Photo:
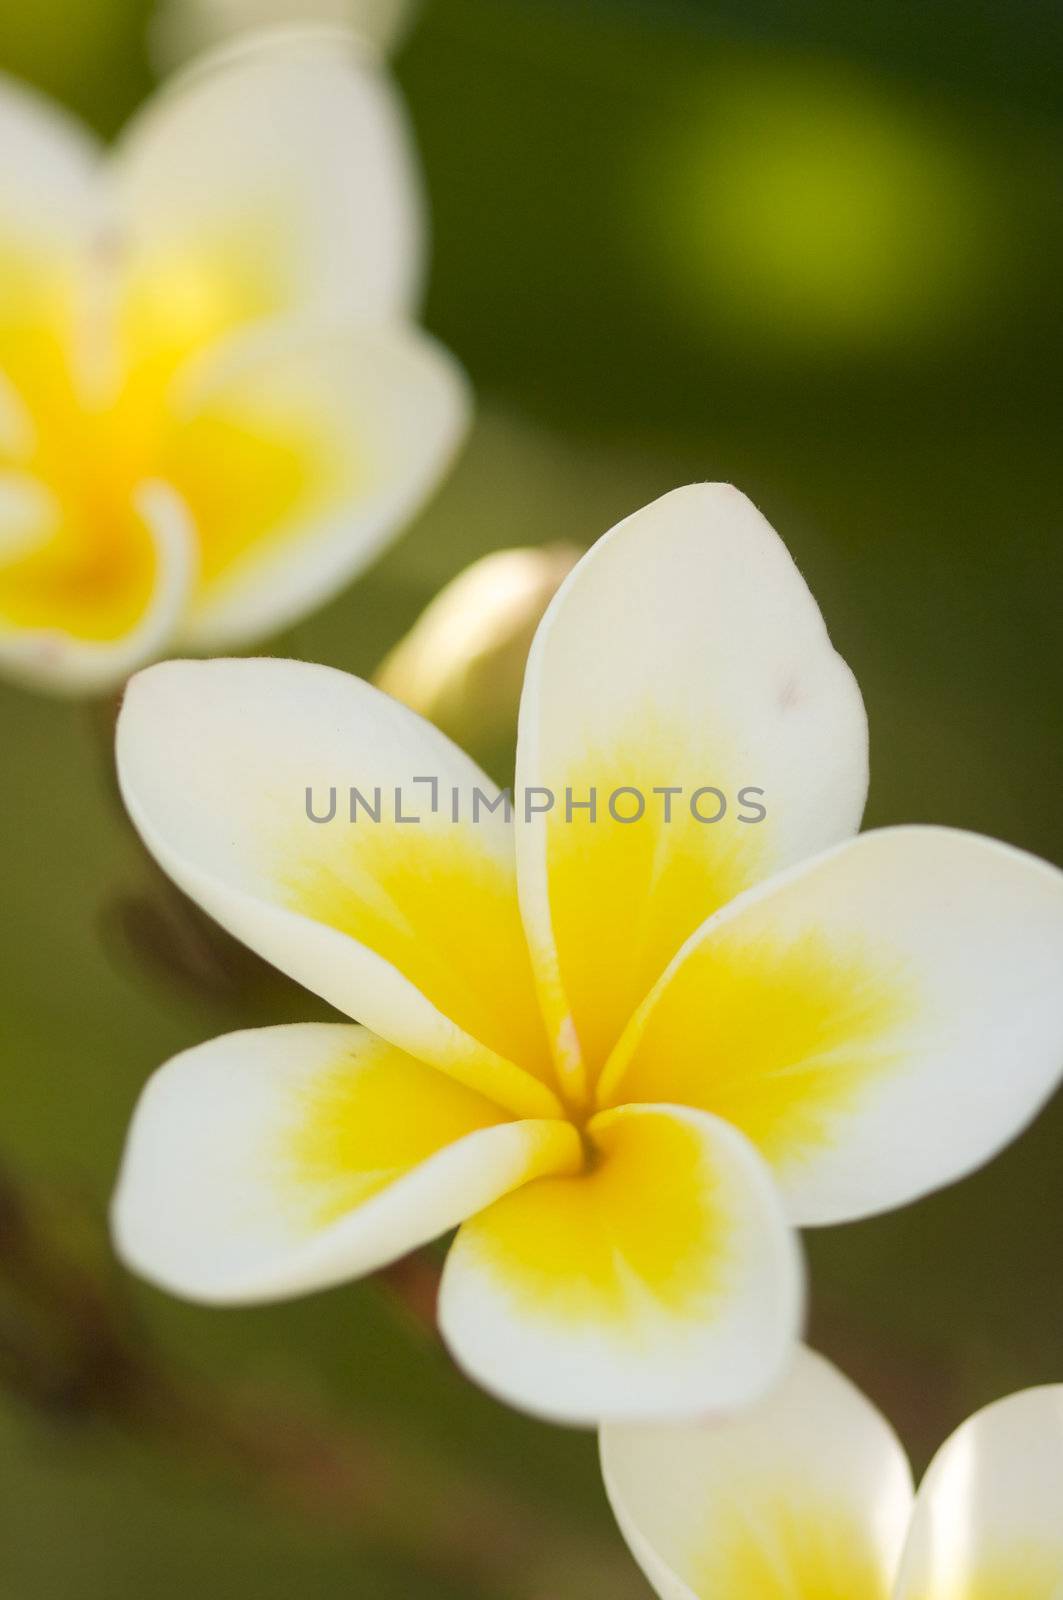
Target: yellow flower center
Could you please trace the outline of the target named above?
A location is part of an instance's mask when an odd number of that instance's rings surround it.
[[[186,373],[195,381],[195,362],[234,329],[265,316],[283,301],[273,234],[242,226],[239,241],[220,236],[133,268],[121,282],[122,252],[109,240],[73,268],[4,249],[0,261],[5,280],[0,305],[0,372],[6,382],[0,410],[0,469],[19,495],[16,518],[7,505],[9,531],[0,550],[0,621],[19,628],[56,630],[93,642],[122,637],[144,613],[156,578],[156,548],[135,507],[137,489],[150,479],[173,483],[188,506],[200,538],[200,582],[210,582],[306,494],[318,463],[313,428],[293,428],[287,416],[249,417],[227,397],[182,416]]]

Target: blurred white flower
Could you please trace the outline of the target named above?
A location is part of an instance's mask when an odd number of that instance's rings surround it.
[[[425,255],[419,177],[403,108],[391,83],[357,48],[327,32],[272,35],[198,66],[146,106],[108,155],[57,109],[10,83],[0,86],[0,134],[7,157],[0,181],[0,663],[35,683],[72,691],[111,686],[152,656],[173,650],[237,648],[291,621],[334,593],[395,535],[437,483],[463,433],[468,408],[464,378],[454,361],[412,323]]]
[[[1063,1385],[1025,1390],[992,1404],[965,1422],[940,1450],[915,1496],[909,1465],[896,1435],[871,1403],[826,1360],[803,1349],[782,1386],[743,1417],[687,1426],[602,1429],[602,1464],[609,1497],[630,1548],[661,1600],[888,1600],[1057,1600],[1063,1589]]]

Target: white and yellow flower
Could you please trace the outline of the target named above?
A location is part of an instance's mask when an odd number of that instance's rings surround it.
[[[620,524],[578,563],[548,607],[530,655],[520,714],[517,784],[534,813],[470,812],[469,794],[497,791],[443,734],[369,685],[322,667],[275,660],[162,664],[132,680],[118,726],[118,773],[131,817],[166,872],[234,935],[363,1026],[313,1025],[234,1034],[179,1056],[152,1079],[135,1117],[115,1204],[116,1239],[127,1262],[155,1282],[196,1299],[233,1302],[296,1294],[368,1272],[458,1225],[441,1285],[440,1326],[459,1363],[494,1393],[539,1414],[578,1422],[672,1417],[751,1402],[781,1376],[800,1331],[803,1283],[794,1227],[842,1221],[900,1205],[972,1169],[1017,1134],[1057,1083],[1063,1059],[1063,874],[1006,846],[958,832],[916,826],[855,836],[865,799],[867,743],[862,699],[785,547],[749,502],[728,486],[681,488]],[[347,789],[386,796],[433,777],[441,803],[416,823],[345,819]],[[654,797],[638,824],[613,821],[606,800],[620,788],[683,793]],[[764,821],[733,805],[717,824],[707,789],[763,789]],[[307,820],[307,787],[323,808],[326,787],[345,797],[332,824]],[[601,798],[596,820],[576,806],[594,786]]]
[[[1063,1582],[1063,1385],[1029,1389],[992,1404],[965,1422],[937,1454],[916,1496],[905,1452],[890,1426],[867,1398],[823,1358],[804,1348],[779,1389],[740,1417],[697,1424],[654,1426],[612,1425],[601,1430],[602,1461],[607,1492],[631,1550],[661,1600],[921,1600],[1060,1600]]]
[[[418,177],[402,107],[386,76],[335,35],[303,32],[276,36],[199,67],[146,107],[108,156],[60,112],[13,83],[0,84],[0,137],[6,157],[0,184],[0,664],[34,682],[61,689],[98,690],[171,646],[200,651],[242,645],[293,620],[341,587],[397,531],[439,479],[464,428],[465,382],[452,360],[410,322],[424,255]]]

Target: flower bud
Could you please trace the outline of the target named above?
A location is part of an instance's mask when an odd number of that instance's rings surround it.
[[[552,597],[581,554],[576,547],[561,543],[537,548],[519,548],[494,552],[473,563],[439,592],[408,633],[383,661],[374,678],[378,686],[433,722],[457,742],[482,748],[513,733],[525,667],[534,633]]]

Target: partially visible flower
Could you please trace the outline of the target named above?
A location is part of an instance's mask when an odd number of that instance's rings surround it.
[[[278,25],[318,23],[349,29],[360,42],[383,57],[395,50],[411,26],[419,0],[163,0],[151,25],[152,49],[165,72],[206,48],[240,39],[251,31]]]
[[[465,382],[452,359],[410,323],[422,268],[422,217],[416,168],[402,108],[388,80],[357,52],[328,33],[300,32],[249,45],[227,63],[205,63],[145,108],[108,157],[62,114],[14,84],[0,85],[0,137],[7,157],[0,187],[0,663],[37,684],[88,691],[118,682],[135,666],[170,649],[240,647],[290,622],[335,592],[395,534],[437,483],[464,428]]]
[[[492,741],[514,727],[527,658],[538,625],[555,592],[581,555],[577,547],[559,544],[493,552],[470,565],[439,592],[404,638],[389,653],[373,678],[378,687],[433,722],[461,745]]]
[[[147,846],[184,891],[265,958],[361,1023],[265,1029],[219,1038],[168,1063],[147,1086],[132,1127],[113,1212],[118,1247],[133,1268],[174,1291],[216,1303],[285,1297],[365,1274],[460,1224],[441,1283],[440,1326],[459,1362],[488,1388],[520,1407],[572,1422],[673,1417],[748,1403],[768,1390],[788,1365],[802,1318],[802,1273],[793,1227],[840,1222],[898,1206],[973,1169],[1020,1131],[1058,1082],[1063,1064],[1063,873],[996,842],[939,828],[894,828],[856,837],[867,785],[867,728],[860,695],[784,545],[747,500],[728,486],[701,485],[675,491],[619,525],[578,562],[549,605],[530,654],[520,712],[514,821],[491,782],[439,731],[371,686],[326,668],[276,660],[162,664],[132,680],[118,725],[118,773],[127,807]]]
[[[904,1450],[887,1422],[864,1396],[825,1359],[803,1349],[779,1390],[740,1418],[658,1428],[607,1427],[601,1432],[602,1464],[610,1501],[633,1554],[661,1600],[931,1600],[1057,1600],[1063,1592],[1063,1385],[1029,1389],[994,1403],[965,1422],[937,1454],[916,1496]]]

